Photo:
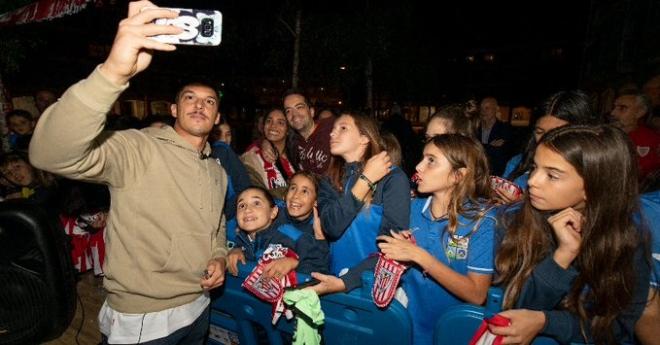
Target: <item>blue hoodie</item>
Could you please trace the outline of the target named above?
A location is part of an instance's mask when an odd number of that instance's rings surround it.
[[[376,237],[380,234],[389,234],[389,230],[398,231],[408,229],[410,214],[410,191],[408,178],[400,168],[394,167],[391,172],[378,182],[371,203],[367,205],[353,196],[351,191],[361,172],[361,163],[347,163],[344,172],[344,193],[337,192],[327,180],[321,180],[317,201],[320,217],[322,222],[323,230],[330,241],[330,252],[331,272],[336,275],[343,271],[356,265],[373,253],[377,252]]]
[[[478,211],[484,214],[480,217],[476,210],[470,218],[459,214],[457,227],[453,239],[447,230],[448,218],[434,219],[430,211],[431,197],[422,199],[414,199],[411,205],[410,227],[417,244],[439,261],[459,274],[466,275],[470,272],[487,275],[494,273],[494,237],[496,222],[495,209],[486,204],[477,206]],[[432,344],[434,327],[440,316],[450,307],[464,303],[419,267],[413,264],[404,274],[401,279],[401,285],[408,299],[407,308],[411,316],[413,327],[413,344]],[[374,270],[377,260],[371,257],[341,277],[348,291],[361,285],[360,278],[364,270]]]
[[[654,269],[651,275],[650,285],[656,289],[660,289],[660,191],[655,191],[655,192],[643,194],[640,198],[641,210],[645,221],[651,233],[652,241],[652,260],[654,265]]]
[[[293,250],[299,257],[299,262],[296,272],[308,274],[315,272],[328,273],[328,260],[327,243],[324,251],[323,244],[315,239],[313,234],[306,233],[298,229],[292,224],[284,222],[284,224],[279,216],[267,229],[257,232],[254,241],[250,240],[247,233],[241,229],[236,236],[236,247],[243,248],[244,253],[246,260],[257,261],[269,246],[278,244]]]

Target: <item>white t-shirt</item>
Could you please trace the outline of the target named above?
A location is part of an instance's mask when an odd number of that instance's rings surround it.
[[[99,313],[98,319],[101,332],[107,337],[109,343],[122,344],[132,344],[140,342],[145,342],[165,337],[184,327],[191,325],[205,310],[211,301],[207,291],[197,299],[187,304],[156,312],[141,314],[135,314],[121,313],[111,308],[105,301]]]

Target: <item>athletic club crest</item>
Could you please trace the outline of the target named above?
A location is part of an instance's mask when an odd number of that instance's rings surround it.
[[[259,260],[258,264],[242,283],[242,287],[248,290],[258,298],[271,304],[273,317],[272,322],[274,324],[278,321],[280,316],[283,314],[289,319],[293,317],[291,311],[286,308],[283,302],[284,289],[288,287],[295,287],[297,283],[296,271],[291,271],[286,275],[279,278],[273,277],[266,277],[264,274],[264,269],[271,261],[287,257],[293,258],[298,260],[298,256],[294,251],[280,245],[275,245],[271,244]]]
[[[394,297],[401,277],[410,265],[399,262],[395,260],[386,258],[384,254],[378,252],[379,258],[374,273],[374,284],[372,290],[372,298],[374,302],[378,307],[383,308],[387,307],[391,302]],[[404,237],[408,239],[411,243],[416,244],[414,236],[404,233]]]
[[[640,157],[645,157],[650,151],[650,147],[646,146],[637,146],[636,149],[637,152]]]
[[[264,265],[261,264],[256,266],[254,270],[250,273],[243,283],[242,286],[248,290],[260,299],[272,303],[277,302],[277,300],[281,298],[283,294],[283,288],[277,279],[273,277],[266,277],[263,273]]]
[[[392,259],[388,259],[381,253],[379,253],[379,259],[374,272],[374,285],[372,289],[372,297],[374,302],[378,307],[383,308],[387,307],[391,302],[395,294],[399,282],[402,275],[408,267],[408,266]]]

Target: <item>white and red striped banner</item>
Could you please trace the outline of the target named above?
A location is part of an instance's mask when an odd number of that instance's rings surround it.
[[[387,259],[382,253],[378,253],[379,257],[377,264],[374,271],[374,284],[372,290],[372,297],[374,302],[378,307],[383,308],[387,307],[393,299],[401,277],[402,275],[409,266],[392,259]]]
[[[50,20],[79,12],[84,9],[90,0],[41,0],[9,12],[0,15],[0,26],[15,25]]]
[[[282,296],[284,292],[284,288],[276,278],[272,277],[266,277],[263,272],[265,264],[260,262],[246,278],[243,283],[242,286],[259,298],[270,303],[276,303]]]

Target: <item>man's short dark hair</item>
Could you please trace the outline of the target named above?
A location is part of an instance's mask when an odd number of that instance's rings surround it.
[[[300,89],[296,88],[291,88],[293,89],[288,89],[284,94],[282,98],[282,103],[284,103],[284,101],[288,96],[293,95],[298,95],[302,96],[305,104],[310,107],[312,106],[309,102],[307,97],[304,92]]]
[[[182,93],[187,87],[194,86],[205,87],[214,90],[219,101],[221,99],[220,98],[215,89],[211,84],[211,83],[203,81],[193,81],[184,84],[179,88],[176,94],[175,99],[175,103],[179,103],[178,102]]]

